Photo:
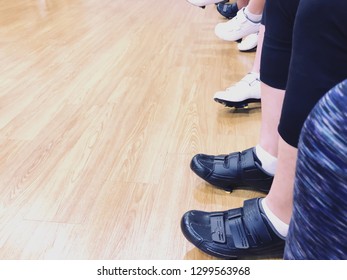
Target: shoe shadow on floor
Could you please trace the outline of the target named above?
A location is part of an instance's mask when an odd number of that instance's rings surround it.
[[[206,254],[197,248],[193,248],[185,254],[184,259],[185,260],[218,260],[217,258],[210,256],[207,254]]]
[[[224,108],[220,109],[221,104],[215,103],[218,105],[219,109],[218,116],[225,116],[227,113],[229,117],[232,114],[234,114],[238,116],[246,115],[248,116],[261,113],[261,103],[252,103],[247,106],[243,107],[236,108],[234,107],[230,107],[224,106]]]
[[[261,104],[259,103],[253,103],[244,107],[236,108],[229,108],[229,110],[231,113],[242,114],[251,114],[259,112],[260,109],[261,111]]]
[[[203,204],[208,211],[217,211],[222,210],[221,207],[234,208],[243,206],[243,201],[249,199],[259,197],[265,197],[264,193],[259,192],[255,191],[238,189],[232,192],[228,192],[224,190],[215,187],[207,183],[202,182],[198,185],[194,187],[194,191],[193,195],[194,199],[199,203]],[[217,207],[218,209],[211,209]],[[213,197],[213,199],[209,198]]]

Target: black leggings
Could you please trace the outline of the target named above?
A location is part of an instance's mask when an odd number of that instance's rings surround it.
[[[265,33],[261,61],[260,77],[262,82],[274,88],[286,90],[279,127],[278,129],[281,136],[291,146],[297,147],[299,137],[303,124],[311,110],[321,97],[331,88],[347,77],[347,1],[335,0],[267,0],[265,8]]]

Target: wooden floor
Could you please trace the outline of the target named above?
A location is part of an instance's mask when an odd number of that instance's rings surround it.
[[[231,194],[215,189],[196,176],[189,168],[190,159],[197,153],[220,154],[244,149],[257,144],[260,123],[260,106],[245,110],[228,109],[213,101],[213,94],[237,81],[251,69],[255,53],[239,53],[235,43],[222,42],[213,33],[214,26],[223,20],[211,5],[204,10],[189,5],[186,1],[158,0],[137,1],[105,0],[2,0],[0,9],[0,259],[210,259],[185,240],[180,230],[180,219],[184,212],[193,209],[212,211],[241,206],[244,199],[259,196],[257,192],[237,191]]]

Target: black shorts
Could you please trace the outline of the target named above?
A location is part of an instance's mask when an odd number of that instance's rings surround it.
[[[321,97],[332,87],[347,78],[347,1],[335,0],[267,0],[265,8],[265,31],[260,72],[261,81],[272,87],[286,90],[279,127],[279,133],[286,142],[292,146],[297,147],[299,137],[303,124],[311,110]]]
[[[291,57],[292,45],[292,38],[294,22],[296,13],[300,0],[267,0],[265,6],[263,18],[262,22],[265,26],[265,31],[262,51],[260,71],[260,77],[261,81],[270,86],[275,88],[284,90],[286,87],[288,76],[289,65]]]

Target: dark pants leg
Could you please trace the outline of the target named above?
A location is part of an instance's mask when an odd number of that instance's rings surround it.
[[[323,95],[335,85],[347,78],[347,1],[333,0],[301,0],[297,12],[294,26],[292,54],[285,96],[279,128],[279,132],[281,136],[286,142],[292,146],[297,147],[299,135],[306,118],[314,106]]]

